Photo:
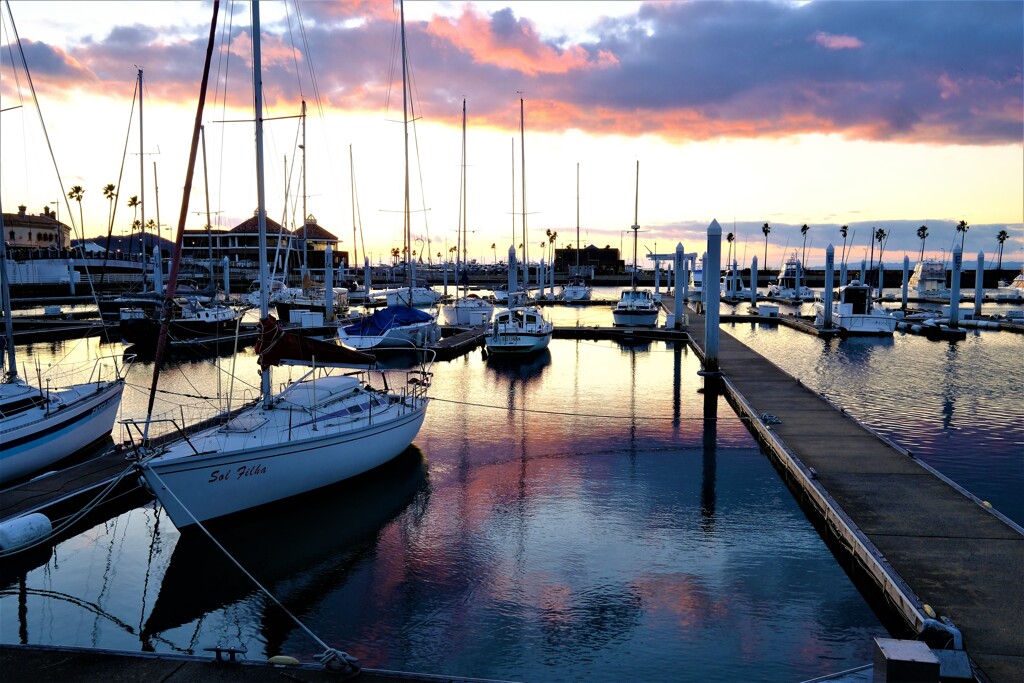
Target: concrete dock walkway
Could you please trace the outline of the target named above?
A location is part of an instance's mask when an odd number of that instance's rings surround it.
[[[810,505],[825,517],[826,526],[838,535],[845,524],[853,533],[843,541],[862,567],[877,574],[882,568],[889,577],[875,576],[877,583],[895,578],[894,586],[880,586],[894,604],[906,597],[910,604],[895,604],[911,625],[925,603],[939,615],[948,616],[963,635],[965,648],[982,671],[995,682],[1024,681],[1024,631],[1020,620],[1024,604],[1024,535],[1019,527],[987,508],[975,498],[912,457],[906,449],[890,443],[727,333],[720,334],[719,361],[726,393],[771,453],[792,476]],[[703,355],[704,319],[691,313],[688,328],[695,347]],[[902,446],[913,449],[912,434]]]

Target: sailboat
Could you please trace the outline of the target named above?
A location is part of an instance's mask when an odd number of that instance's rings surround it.
[[[580,231],[579,210],[579,165],[577,162],[577,190],[576,205],[577,223],[576,230],[577,234],[576,247],[576,262],[574,272],[571,274],[567,283],[563,288],[558,297],[565,301],[585,301],[591,298],[592,289],[587,283],[580,269],[579,254],[580,256],[580,240],[579,235]]]
[[[461,231],[459,238],[462,249],[461,259],[457,259],[457,271],[460,271],[455,302],[442,307],[442,311],[449,325],[469,325],[474,326],[489,325],[494,313],[494,307],[491,303],[468,292],[469,281],[468,272],[468,209],[466,151],[466,103],[465,98],[463,102],[462,133],[462,184],[460,198]]]
[[[51,386],[49,378],[45,385],[33,386],[22,379],[18,373],[12,323],[5,241],[0,239],[0,287],[6,334],[0,340],[0,353],[4,352],[4,372],[0,387],[0,484],[40,471],[110,435],[116,418],[125,382],[124,378],[128,365],[115,357],[96,359],[89,381],[61,387]],[[0,215],[0,234],[3,230],[2,214]]]
[[[435,315],[413,308],[418,305],[432,305],[438,301],[439,295],[431,289],[415,286],[415,265],[410,257],[406,262],[406,274],[407,286],[398,290],[384,291],[389,306],[354,324],[338,328],[338,337],[343,343],[358,349],[413,348],[423,348],[441,339],[441,334]],[[401,37],[403,88],[404,195],[403,239],[406,255],[412,255],[408,135],[409,113],[408,101],[409,95],[408,68],[403,4],[401,11]]]
[[[153,397],[145,424],[127,423],[143,436],[136,448],[139,457],[136,465],[147,487],[155,494],[179,529],[288,498],[357,476],[392,460],[409,446],[422,426],[429,400],[426,394],[431,374],[423,368],[405,373],[405,385],[397,385],[394,377],[380,389],[373,386],[368,372],[337,374],[315,363],[303,376],[275,394],[271,390],[271,367],[284,359],[269,357],[282,343],[276,336],[261,347],[261,391],[258,399],[238,409],[222,412],[214,419],[191,428],[173,423],[172,439],[149,439]],[[264,176],[259,2],[252,6],[253,79],[258,207],[261,324],[272,330],[274,321],[268,314],[265,187]],[[185,212],[183,208],[171,277],[172,286],[176,278]],[[209,71],[214,33],[211,29],[211,43],[204,72],[203,94]],[[187,178],[193,173],[196,135]],[[189,185],[187,181],[183,205],[187,208]],[[197,123],[203,112],[201,95]]]
[[[639,160],[636,169],[636,190],[634,223],[631,227],[634,233],[632,282],[630,288],[621,292],[619,300],[613,308],[613,324],[617,326],[650,327],[657,324],[658,316],[658,307],[654,300],[650,290],[638,289],[637,284],[638,275],[637,264],[637,244],[639,227],[638,216]]]
[[[507,297],[507,308],[496,313],[490,333],[484,338],[485,348],[489,354],[507,356],[523,356],[535,353],[547,348],[553,333],[553,324],[545,319],[539,308],[530,305],[527,291],[516,289],[516,274],[515,253],[510,248],[509,271],[509,281]],[[524,126],[524,104],[521,98],[521,127],[523,182],[523,199],[522,203],[523,239],[524,246],[528,241],[526,233],[525,161]],[[528,263],[524,263],[524,275],[523,288],[527,286]]]

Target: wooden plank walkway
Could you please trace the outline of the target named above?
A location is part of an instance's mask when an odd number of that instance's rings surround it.
[[[847,541],[862,545],[875,556],[856,558],[869,571],[883,569],[896,581],[888,595],[898,595],[901,581],[910,588],[914,610],[927,603],[940,615],[948,616],[964,636],[964,647],[986,675],[996,682],[1024,681],[1024,641],[1020,619],[1024,601],[1024,537],[1021,528],[983,506],[981,502],[911,456],[908,451],[884,439],[724,331],[720,334],[719,363],[725,387],[735,405],[776,458],[792,461],[790,471],[814,506],[821,511],[833,532],[845,523],[853,527],[853,536]],[[691,314],[689,332],[699,353],[704,354],[704,318]],[[777,417],[781,422],[768,425],[765,413]],[[912,618],[913,611],[896,605]]]

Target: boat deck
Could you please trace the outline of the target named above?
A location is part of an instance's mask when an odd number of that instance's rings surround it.
[[[1020,628],[1020,609],[1024,602],[1024,530],[913,457],[910,451],[888,441],[722,330],[720,335],[719,362],[724,390],[731,403],[748,423],[797,494],[809,515],[848,552],[851,574],[865,574],[910,626],[920,619],[922,604],[929,604],[938,615],[948,616],[961,631],[968,654],[993,681],[1024,681],[1024,642]],[[693,346],[704,355],[704,318],[692,314],[689,320]]]

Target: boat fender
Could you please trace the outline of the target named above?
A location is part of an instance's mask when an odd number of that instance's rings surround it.
[[[49,536],[52,532],[52,526],[50,521],[43,513],[31,513],[0,523],[0,550],[7,551],[22,547]]]
[[[284,655],[279,655],[268,658],[268,664],[275,666],[299,666],[300,664],[299,660],[293,657]]]
[[[936,618],[936,614],[933,609],[929,604],[923,604],[922,609],[930,618],[934,619]]]

